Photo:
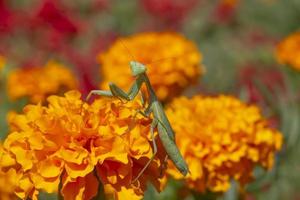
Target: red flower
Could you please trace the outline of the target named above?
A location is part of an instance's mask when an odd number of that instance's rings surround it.
[[[12,25],[12,18],[13,20],[12,12],[8,7],[4,0],[0,0],[0,32],[6,32],[10,30]]]
[[[62,9],[62,7],[58,2],[58,1],[49,0],[45,0],[42,4],[40,8],[37,13],[36,20],[37,20],[37,24],[43,25],[47,24],[55,30],[60,33],[67,34],[75,34],[77,33],[79,28],[77,24],[76,25],[75,20],[72,20],[71,17],[66,14],[64,9]]]
[[[248,100],[252,103],[264,103],[265,101],[264,96],[256,83],[256,82],[262,84],[272,93],[276,93],[277,88],[278,89],[282,89],[280,90],[284,91],[284,83],[282,74],[277,70],[274,68],[268,68],[261,66],[260,67],[262,68],[258,68],[251,66],[253,65],[248,65],[241,70],[239,76],[239,81],[241,85],[245,88],[248,94]]]
[[[195,0],[141,0],[142,4],[145,9],[151,14],[160,18],[166,22],[169,23],[177,23],[183,20],[188,13],[192,10],[199,1]]]
[[[109,0],[93,0],[92,5],[94,9],[94,10],[98,10],[99,11],[107,9],[109,6],[109,2],[110,4]]]
[[[235,14],[237,6],[238,6],[239,0],[220,0],[216,7],[214,11],[214,17],[216,21],[216,22],[221,23],[226,23],[231,22]]]

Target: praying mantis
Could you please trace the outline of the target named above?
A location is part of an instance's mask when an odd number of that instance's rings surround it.
[[[152,112],[154,117],[150,129],[153,145],[153,155],[146,164],[133,181],[134,183],[140,177],[154,158],[157,152],[157,146],[155,142],[154,133],[154,129],[157,128],[159,137],[166,152],[168,157],[170,158],[178,170],[185,176],[189,173],[189,169],[175,142],[175,135],[170,123],[165,113],[162,105],[158,99],[156,95],[148,77],[146,73],[147,69],[146,66],[139,62],[135,61],[130,61],[129,65],[130,65],[132,75],[135,77],[135,81],[127,93],[113,83],[109,83],[110,90],[92,90],[88,95],[86,99],[90,99],[91,95],[97,95],[109,97],[115,97],[129,101],[133,100],[138,94],[142,85],[145,84],[149,94],[149,102],[147,107],[144,112],[140,111],[140,113],[149,118]]]

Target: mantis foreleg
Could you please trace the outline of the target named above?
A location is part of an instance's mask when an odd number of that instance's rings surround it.
[[[109,83],[109,87],[111,92],[113,95],[113,96],[121,98],[126,100],[129,101],[131,100],[129,94],[130,96],[130,92],[128,92],[128,94],[120,88],[113,83]]]
[[[99,90],[91,90],[87,96],[86,99],[88,101],[92,95],[96,95],[109,97],[113,97],[113,95],[111,91]]]
[[[92,90],[88,95],[86,99],[89,100],[92,94],[93,95],[97,95],[109,97],[115,97],[123,99],[128,101],[132,100],[137,96],[144,81],[142,77],[141,78],[137,78],[136,80],[131,87],[128,93],[127,93],[123,90],[113,83],[109,83],[109,85],[110,91],[102,90]]]
[[[137,77],[135,81],[128,92],[129,93],[127,93],[119,87],[113,83],[109,83],[109,87],[111,92],[113,95],[113,96],[120,97],[128,101],[133,100],[138,94],[142,85],[145,80],[144,81],[143,77]]]

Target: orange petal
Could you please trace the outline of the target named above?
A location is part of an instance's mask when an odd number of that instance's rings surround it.
[[[17,162],[21,165],[22,165],[24,171],[25,171],[32,168],[33,164],[33,162],[32,153],[24,149],[19,146],[14,146],[10,148],[11,152],[13,152],[15,154]]]
[[[93,147],[93,149],[95,156],[100,163],[103,163],[106,159],[113,160],[121,162],[125,164],[128,163],[128,156],[127,151],[125,146],[125,142],[121,138],[116,136],[116,137],[107,140],[103,140],[99,141],[99,144],[102,146]]]
[[[86,159],[82,164],[78,164],[66,162],[65,165],[65,167],[66,171],[71,178],[83,177],[85,176],[92,171],[93,171],[94,167],[94,166],[89,159]]]
[[[71,149],[66,149],[62,147],[57,153],[57,156],[68,162],[72,163],[79,164],[83,163],[84,159],[86,159],[88,157],[89,153],[86,149],[83,148],[78,146],[75,146]]]
[[[117,200],[129,200],[127,199],[134,200],[140,200],[144,197],[142,196],[144,195],[136,194],[132,188],[128,188],[122,187],[121,190],[115,193],[115,196]]]
[[[39,162],[37,167],[40,174],[42,176],[46,178],[57,177],[59,176],[62,170],[62,163],[60,161],[56,161],[51,159],[47,159]]]
[[[92,173],[91,173],[86,176],[87,177],[81,178],[73,179],[69,177],[64,177],[63,180],[63,184],[62,193],[64,197],[65,200],[89,200],[96,196],[98,191],[98,186],[99,184],[97,180]]]
[[[37,189],[42,189],[48,193],[56,193],[59,185],[60,179],[60,177],[59,176],[50,178],[47,178],[43,177],[36,173],[31,173],[31,178],[34,184]]]

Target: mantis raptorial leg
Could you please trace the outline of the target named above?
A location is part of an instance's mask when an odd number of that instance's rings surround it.
[[[87,96],[86,99],[88,101],[90,99],[92,95],[96,95],[110,97],[114,97],[114,95],[110,92],[112,91],[98,90],[91,90]]]
[[[103,90],[94,90],[90,91],[90,92],[86,98],[86,100],[89,100],[92,95],[97,95],[109,97],[115,97],[124,99],[128,101],[132,100],[136,97],[139,92],[140,87],[142,86],[142,82],[138,81],[136,81],[131,87],[128,93],[125,92],[120,88],[113,83],[109,83],[109,87],[110,89],[109,91]]]

